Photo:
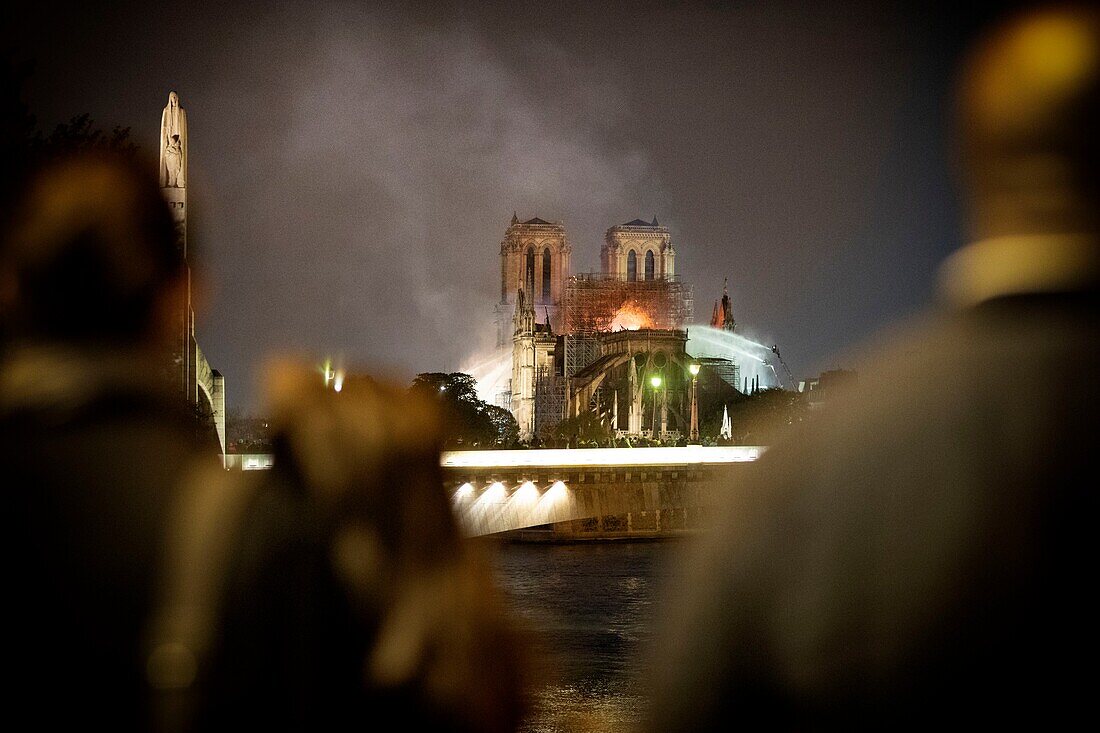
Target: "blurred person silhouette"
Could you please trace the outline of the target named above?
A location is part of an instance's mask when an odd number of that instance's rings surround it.
[[[156,558],[177,476],[205,452],[216,466],[214,443],[203,443],[169,374],[176,308],[182,308],[183,264],[175,246],[171,217],[152,180],[132,162],[91,157],[52,165],[31,178],[0,245],[0,461],[10,522],[6,533],[8,646],[13,674],[10,704],[44,726],[96,720],[121,728],[142,727],[144,676],[138,657],[140,632],[151,608]]]
[[[275,463],[243,523],[242,539],[228,561],[222,616],[205,639],[194,599],[206,597],[204,578],[222,573],[193,573],[194,567],[218,565],[205,559],[215,542],[184,541],[173,565],[178,570],[167,584],[169,602],[157,648],[209,648],[207,675],[198,681],[203,692],[194,716],[199,728],[225,726],[313,728],[328,724],[395,725],[410,729],[501,732],[515,730],[526,712],[526,661],[517,632],[483,558],[461,540],[444,485],[441,466],[442,422],[435,402],[365,377],[347,376],[340,391],[328,388],[312,368],[281,361],[269,369],[266,382],[272,416]],[[204,493],[228,509],[198,512],[222,520],[241,510],[239,502],[208,486]]]
[[[652,730],[716,730],[737,726],[800,729],[985,725],[1069,727],[1093,713],[1098,606],[1089,587],[1094,576],[1097,466],[1093,445],[1100,402],[1097,296],[1100,279],[1100,16],[1094,7],[1035,10],[998,27],[975,48],[961,76],[957,124],[973,242],[946,260],[940,277],[947,306],[886,339],[852,391],[809,427],[721,486],[722,527],[687,554],[654,663]]]
[[[276,430],[276,468],[258,477],[223,471],[213,442],[202,435],[163,367],[174,339],[184,273],[168,210],[152,177],[125,161],[91,156],[54,165],[35,176],[0,247],[0,461],[11,520],[7,533],[10,714],[44,727],[103,725],[110,729],[194,730],[237,726],[304,729],[345,724],[374,725],[395,717],[406,726],[463,731],[512,731],[523,715],[520,644],[482,564],[460,540],[441,484],[439,421],[431,405],[369,380],[349,380],[340,394],[326,389],[306,370],[282,364],[269,380]]]

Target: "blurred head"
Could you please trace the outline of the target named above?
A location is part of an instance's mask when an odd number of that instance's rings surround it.
[[[1017,235],[1049,234],[1096,235],[1100,229],[1100,35],[1100,11],[1089,7],[1042,9],[1018,17],[993,31],[976,49],[964,69],[960,87],[959,128],[971,218],[971,236],[975,239]]]
[[[32,178],[0,249],[0,315],[5,336],[16,341],[63,342],[93,346],[134,345],[166,337],[183,282],[183,259],[176,245],[172,217],[157,187],[152,165],[147,172],[131,161],[103,156],[82,156],[50,165]]]

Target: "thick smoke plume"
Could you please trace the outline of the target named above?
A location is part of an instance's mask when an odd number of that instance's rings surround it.
[[[548,99],[490,51],[474,29],[409,27],[380,24],[373,16],[346,9],[317,20],[304,53],[286,53],[268,74],[283,81],[280,95],[241,102],[237,133],[255,142],[259,154],[231,170],[231,179],[218,181],[218,189],[241,201],[221,201],[222,217],[204,233],[213,241],[246,239],[263,247],[229,266],[250,272],[235,284],[249,290],[239,319],[255,350],[306,349],[343,352],[350,363],[385,364],[403,371],[454,370],[495,346],[490,313],[499,295],[499,244],[512,213],[564,221],[576,247],[577,270],[594,266],[603,229],[644,205],[647,212],[662,196],[642,153],[617,150],[605,140],[622,104],[617,90],[545,43],[535,51],[572,78],[570,100]],[[246,221],[223,216],[234,205],[250,212]]]

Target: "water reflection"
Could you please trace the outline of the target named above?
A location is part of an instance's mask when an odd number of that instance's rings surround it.
[[[535,715],[524,730],[534,733],[554,733],[579,730],[624,731],[632,728],[646,714],[640,681],[645,672],[637,662],[638,652],[651,641],[655,625],[654,602],[667,573],[665,559],[675,547],[665,542],[626,542],[559,545],[515,544],[501,545],[494,561],[499,580],[518,613],[534,631],[536,645],[548,661],[537,677],[542,685],[535,693]]]

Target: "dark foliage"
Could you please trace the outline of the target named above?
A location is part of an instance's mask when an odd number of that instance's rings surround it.
[[[553,426],[544,428],[540,433],[539,437],[543,445],[549,447],[610,447],[614,445],[614,437],[609,427],[593,411],[584,411],[575,417],[566,419]]]
[[[462,373],[420,373],[413,382],[409,391],[419,392],[441,403],[444,417],[444,444],[450,448],[497,448],[514,446],[518,440],[518,424],[508,411],[489,404],[479,398],[476,391],[476,382],[472,376]]]
[[[771,445],[792,427],[810,419],[811,414],[806,394],[774,388],[763,389],[752,395],[739,395],[739,399],[724,404],[730,417],[732,439],[724,440],[720,438],[723,410],[723,404],[717,404],[701,417],[700,432],[705,443],[712,444],[718,443],[741,445]]]

